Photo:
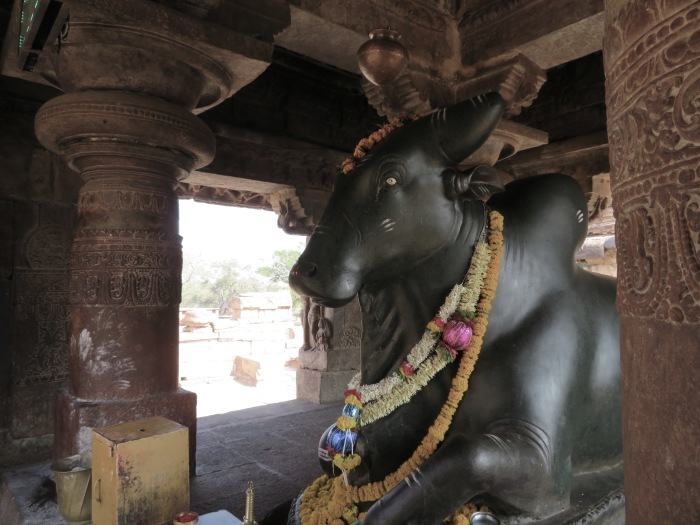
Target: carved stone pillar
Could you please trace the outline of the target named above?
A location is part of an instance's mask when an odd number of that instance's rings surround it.
[[[178,225],[178,203],[173,186],[192,169],[209,161],[214,153],[214,139],[206,126],[188,111],[158,99],[136,94],[112,92],[85,92],[62,95],[46,103],[36,115],[37,138],[48,148],[61,154],[85,179],[78,201],[78,223],[72,244],[69,295],[71,325],[69,389],[61,392],[57,403],[54,453],[58,458],[90,447],[91,428],[160,414],[196,430],[196,394],[178,389],[178,309],[180,300],[182,256]]]
[[[299,368],[297,372],[297,397],[319,403],[337,402],[343,400],[348,381],[359,371],[361,358],[360,346],[361,334],[361,322],[359,304],[357,298],[342,308],[331,309],[313,303],[305,298],[302,316],[305,316],[304,329],[304,344],[299,352]]]
[[[51,100],[38,111],[35,123],[37,137],[44,146],[62,156],[85,180],[78,199],[78,223],[72,245],[70,269],[70,377],[68,390],[61,392],[57,403],[54,448],[54,457],[69,455],[90,448],[91,428],[156,415],[164,416],[190,427],[190,460],[193,467],[196,435],[196,395],[178,388],[178,311],[181,289],[182,250],[178,229],[178,203],[174,188],[190,171],[208,164],[214,156],[214,134],[193,113],[219,103],[264,70],[271,56],[272,44],[197,18],[153,2],[75,0],[70,3],[70,26],[51,56],[58,82],[68,93]]]
[[[303,343],[299,351],[299,368],[296,375],[297,389],[297,398],[308,400],[318,403],[342,402],[347,384],[355,373],[359,371],[361,359],[360,341],[361,337],[361,322],[359,304],[357,298],[342,308],[328,308],[312,302],[308,297],[302,296],[303,305],[302,312]],[[330,192],[306,188],[291,188],[278,191],[270,195],[271,205],[278,215],[278,224],[286,233],[310,235],[319,222],[328,200]]]
[[[698,483],[700,420],[700,243],[700,124],[698,117],[700,93],[700,6],[694,0],[665,1],[613,0],[606,2],[605,64],[606,68],[608,132],[610,140],[611,179],[618,238],[618,305],[621,315],[621,335],[626,517],[628,524],[700,522]]]

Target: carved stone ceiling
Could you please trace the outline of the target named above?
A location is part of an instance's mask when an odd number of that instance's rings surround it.
[[[563,65],[581,57],[600,50],[602,46],[602,1],[556,0],[418,0],[403,2],[385,2],[374,0],[360,0],[350,3],[340,0],[289,0],[291,23],[275,37],[275,44],[301,58],[319,66],[326,78],[358,73],[355,55],[357,49],[366,39],[369,31],[377,27],[389,26],[400,31],[412,57],[408,74],[388,94],[365,83],[363,88],[371,103],[382,114],[391,113],[390,108],[382,107],[397,98],[404,102],[402,109],[423,112],[463,97],[464,90],[458,87],[475,81],[492,64],[522,55],[544,70]],[[221,155],[208,170],[212,172],[225,171],[231,176],[237,154],[228,147],[220,148]],[[278,168],[298,158],[287,150],[276,153]],[[307,178],[315,171],[307,169],[302,181],[281,183],[325,189]],[[324,153],[337,158],[339,149],[347,151],[347,147],[337,145]],[[251,157],[250,147],[239,149],[239,157]],[[580,158],[580,147],[575,142],[571,146],[575,158]],[[262,169],[257,173],[248,173],[255,180],[266,170]],[[530,152],[530,158],[537,157],[537,152]],[[334,162],[321,162],[326,167]],[[333,176],[324,174],[323,179]]]
[[[271,64],[264,73],[225,102],[201,115],[216,134],[218,153],[213,163],[185,181],[178,190],[184,196],[237,205],[278,208],[273,195],[295,190],[312,192],[317,199],[331,189],[336,167],[358,139],[372,131],[381,119],[376,114],[390,114],[398,109],[422,113],[469,96],[470,89],[481,89],[494,79],[512,81],[513,74],[499,75],[498,68],[515,64],[527,72],[539,68],[552,78],[582,57],[601,50],[603,0],[413,0],[390,2],[383,0],[259,0],[258,6],[239,0],[181,0],[158,3],[263,40],[274,40],[275,48]],[[361,83],[355,56],[357,48],[365,41],[370,30],[387,26],[399,31],[412,59],[406,75],[390,90],[377,90]],[[561,129],[579,129],[578,117],[559,118],[559,96],[573,91],[565,81],[517,118],[519,122],[555,134]],[[584,106],[588,124],[579,135],[596,136],[596,154],[606,156],[603,96],[596,90],[597,100]],[[9,20],[2,59],[2,75],[19,77],[34,84],[45,84],[52,72],[22,73],[11,67],[13,20]],[[535,147],[520,164],[517,155],[508,161],[513,169],[523,174],[547,169],[547,155],[541,156]],[[556,148],[557,160],[567,156],[567,143],[580,159],[582,141],[573,136],[561,136],[562,143],[543,147]],[[533,91],[522,107],[529,105],[545,77],[525,72],[518,81],[530,83]],[[602,63],[591,66],[602,70]]]

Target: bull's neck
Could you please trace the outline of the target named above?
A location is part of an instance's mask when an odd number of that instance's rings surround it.
[[[452,239],[440,249],[417,264],[412,270],[399,276],[395,279],[366,285],[360,292],[363,328],[362,345],[362,384],[374,383],[396,370],[422,335],[426,325],[437,313],[452,287],[463,280],[469,265],[475,246],[483,229],[485,221],[484,208],[480,202],[464,204],[464,212],[455,223]]]

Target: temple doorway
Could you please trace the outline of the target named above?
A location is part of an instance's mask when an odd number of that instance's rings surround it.
[[[302,301],[289,290],[286,279],[289,268],[303,248],[305,237],[285,234],[277,225],[277,215],[271,211],[180,200],[180,234],[183,239],[182,301],[180,305],[179,336],[179,376],[181,388],[197,393],[197,418],[296,399],[296,373],[299,349],[304,340],[300,317]]]

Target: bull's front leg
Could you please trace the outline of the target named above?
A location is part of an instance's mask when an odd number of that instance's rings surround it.
[[[533,432],[530,425],[513,425],[511,421],[492,426],[492,432],[477,436],[454,435],[449,437],[434,455],[396,487],[372,506],[361,524],[366,525],[437,525],[458,507],[478,495],[487,494],[513,507],[534,515],[549,515],[568,506],[570,476],[562,475],[562,466],[555,468],[549,444],[543,432]],[[561,462],[565,471],[569,468],[567,462]]]

